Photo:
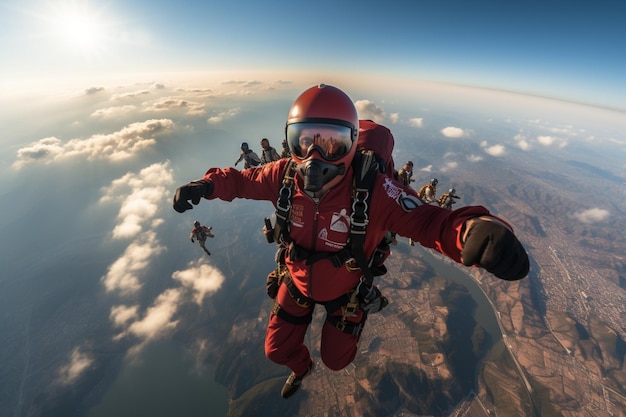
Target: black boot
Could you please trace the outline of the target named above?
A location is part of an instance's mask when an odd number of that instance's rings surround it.
[[[314,363],[312,360],[304,375],[300,376],[296,376],[294,372],[291,373],[287,379],[282,389],[281,394],[284,399],[288,398],[297,392],[304,378],[311,374],[314,368]]]

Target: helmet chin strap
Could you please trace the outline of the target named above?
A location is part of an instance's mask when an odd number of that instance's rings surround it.
[[[304,179],[304,191],[315,193],[320,191],[322,187],[338,175],[344,174],[345,170],[345,166],[343,163],[338,166],[328,163],[318,159],[312,159],[296,166],[296,170]]]

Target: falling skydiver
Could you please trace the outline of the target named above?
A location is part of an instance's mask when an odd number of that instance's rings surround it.
[[[207,255],[211,255],[210,251],[206,248],[205,243],[207,237],[213,238],[214,236],[211,231],[212,231],[212,227],[209,227],[202,225],[197,221],[194,221],[194,227],[190,234],[190,239],[192,243],[195,243],[194,238],[198,240],[199,245],[200,245]]]
[[[453,187],[448,191],[449,192],[444,194],[440,197],[439,202],[440,207],[441,207],[452,210],[452,205],[456,203],[457,202],[453,199],[459,199],[462,197],[455,195],[456,191]]]

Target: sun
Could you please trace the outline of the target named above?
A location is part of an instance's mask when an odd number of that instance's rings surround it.
[[[59,36],[69,45],[81,49],[90,49],[99,46],[104,40],[104,33],[102,25],[96,18],[81,11],[71,11],[66,14],[59,16],[57,23],[57,28]]]
[[[107,32],[107,24],[106,19],[101,10],[95,10],[89,7],[88,3],[70,2],[65,2],[56,5],[54,9],[47,19],[51,26],[51,31],[59,47],[66,47],[78,50],[84,52],[93,52],[103,48],[108,39]]]

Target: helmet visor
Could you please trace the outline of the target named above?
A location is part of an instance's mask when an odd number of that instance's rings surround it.
[[[299,159],[304,160],[310,157],[313,151],[317,150],[323,159],[330,161],[335,161],[341,159],[350,151],[353,144],[352,137],[352,130],[350,127],[333,124],[317,123],[296,123],[287,125],[286,132],[286,138],[291,153]]]

